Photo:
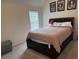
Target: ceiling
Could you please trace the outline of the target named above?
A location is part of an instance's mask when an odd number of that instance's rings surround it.
[[[18,3],[26,5],[34,6],[38,6],[39,7],[43,6],[43,5],[45,1],[46,0],[1,0],[2,4],[3,2],[14,3]]]

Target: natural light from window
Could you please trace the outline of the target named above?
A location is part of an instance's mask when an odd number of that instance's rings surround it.
[[[39,29],[39,20],[38,11],[29,11],[29,13],[30,25],[31,30],[34,30]]]

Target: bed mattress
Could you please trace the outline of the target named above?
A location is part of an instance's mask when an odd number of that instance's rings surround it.
[[[38,30],[32,31],[29,32],[28,37],[29,39],[30,37],[33,41],[44,44],[48,44],[49,46],[50,49],[50,44],[52,44],[56,50],[56,51],[60,53],[61,49],[60,46],[63,44],[61,43],[65,41],[65,40],[72,32],[70,27],[46,27]]]

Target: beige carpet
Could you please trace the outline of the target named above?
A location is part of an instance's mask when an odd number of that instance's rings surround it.
[[[5,55],[3,55],[1,59],[51,59],[49,58],[48,57],[41,54],[37,52],[30,49],[28,49],[26,48],[26,44],[23,44],[17,47],[11,52]],[[77,56],[77,54],[78,56],[77,51],[78,53],[77,48],[78,50],[77,45],[78,47],[77,41],[72,41],[63,52],[58,58],[59,59],[78,59]]]
[[[40,54],[37,52],[30,49],[27,49],[29,50],[25,52],[21,59],[49,59],[49,58],[45,56]]]
[[[59,57],[58,59],[78,59],[78,42],[76,41],[72,41],[63,52]]]

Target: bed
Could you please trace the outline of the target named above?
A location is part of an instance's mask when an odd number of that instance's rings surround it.
[[[36,51],[49,57],[52,59],[57,59],[57,57],[61,54],[64,49],[73,39],[73,30],[71,33],[70,30],[71,29],[65,28],[64,29],[59,27],[60,28],[56,27],[53,28],[52,26],[52,28],[48,27],[47,27],[43,29],[42,28],[42,32],[40,28],[40,31],[30,32],[29,31],[30,36],[29,34],[26,40],[27,46],[27,47]],[[60,18],[48,19],[50,20],[54,20],[56,22],[69,22],[70,21],[72,25],[72,29],[73,27],[73,23],[74,17],[67,17],[65,18]],[[59,33],[61,33],[63,38],[65,38],[65,40],[61,40],[60,38],[62,38],[58,35],[59,36],[57,39],[57,35],[56,37],[57,33],[61,32]],[[56,35],[52,37],[51,34],[52,36],[54,32],[55,34],[53,35]],[[63,37],[63,35],[65,31],[65,35]],[[58,31],[54,31],[58,29],[59,29]],[[51,40],[52,38],[52,42]]]

